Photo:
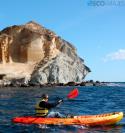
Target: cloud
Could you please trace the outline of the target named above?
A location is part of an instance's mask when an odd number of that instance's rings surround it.
[[[125,60],[125,49],[119,49],[118,51],[107,54],[104,59],[105,63],[106,61],[117,60]]]

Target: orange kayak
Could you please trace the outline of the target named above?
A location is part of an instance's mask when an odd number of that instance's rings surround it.
[[[43,124],[60,125],[76,125],[93,126],[98,126],[111,125],[115,124],[120,121],[123,117],[123,112],[116,112],[112,113],[103,114],[95,115],[91,115],[79,116],[75,116],[72,118],[44,118],[38,117],[28,116],[20,117],[16,117],[12,119],[12,122],[16,123],[31,124]]]

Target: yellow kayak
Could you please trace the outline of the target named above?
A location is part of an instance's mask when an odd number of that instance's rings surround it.
[[[72,118],[48,118],[36,117],[30,116],[16,117],[12,119],[12,122],[16,123],[31,124],[43,124],[60,125],[76,125],[93,126],[98,126],[111,125],[115,124],[120,121],[123,117],[123,112],[115,112],[113,113],[102,114],[96,115],[89,115],[79,116],[75,116]]]

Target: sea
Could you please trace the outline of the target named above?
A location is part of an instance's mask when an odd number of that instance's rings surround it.
[[[111,126],[93,127],[89,127],[74,125],[70,126],[56,125],[33,125],[14,123],[12,122],[12,118],[19,116],[31,116],[35,115],[35,111],[34,109],[35,105],[39,100],[42,94],[44,93],[48,93],[49,95],[49,101],[52,102],[58,101],[56,100],[60,98],[64,99],[63,103],[52,110],[51,111],[55,112],[59,112],[66,115],[68,114],[73,115],[91,115],[114,112],[121,112],[119,111],[125,112],[125,83],[109,83],[102,86],[84,86],[82,87],[78,86],[76,87],[72,86],[68,87],[69,86],[61,87],[6,87],[0,88],[0,133],[125,133],[125,118],[124,118],[119,122],[115,125]],[[79,94],[76,98],[72,99],[66,99],[67,95],[75,88],[78,88],[79,92]]]

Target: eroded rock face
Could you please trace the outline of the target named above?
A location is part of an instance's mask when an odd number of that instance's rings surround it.
[[[65,83],[73,81],[77,82],[81,82],[84,78],[85,76],[88,72],[88,70],[86,66],[83,66],[83,64],[81,64],[81,60],[78,58],[74,60],[63,53],[60,53],[60,54],[56,56],[56,57],[49,61],[45,64],[41,64],[39,65],[43,67],[40,67],[34,74],[33,72],[32,78],[32,82],[36,82],[37,81],[38,83],[42,83],[43,84],[47,82],[48,83]]]
[[[7,62],[11,62],[10,49],[12,41],[12,37],[8,35],[4,34],[3,33],[0,37],[0,62],[6,63]]]
[[[43,27],[36,23],[31,21],[32,22],[26,23],[28,24],[18,26],[14,26],[6,28],[0,32],[0,74],[6,74],[5,78],[13,79],[14,78],[24,78],[29,80],[30,82],[43,84],[44,83],[65,83],[73,81],[76,82],[81,82],[90,70],[87,66],[84,65],[84,60],[83,60],[77,56],[76,50],[74,46],[68,42],[62,39],[53,32]]]

